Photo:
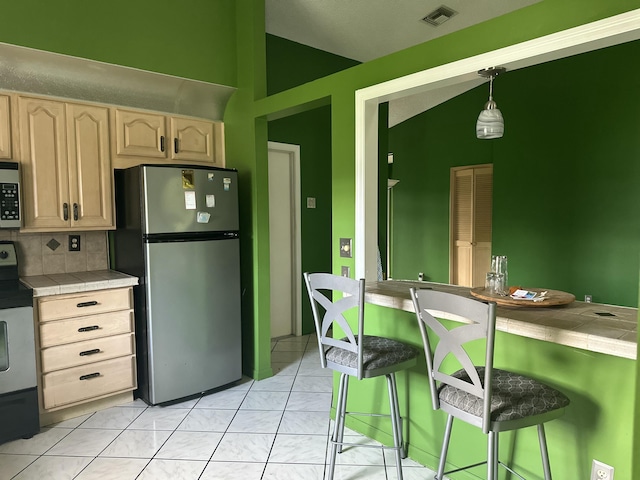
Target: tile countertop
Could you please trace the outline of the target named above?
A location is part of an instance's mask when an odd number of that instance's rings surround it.
[[[513,334],[605,354],[631,359],[637,359],[637,341],[638,309],[633,308],[575,301],[568,305],[556,307],[497,307],[497,330]],[[398,309],[413,313],[414,311],[409,292],[410,287],[426,288],[453,293],[469,298],[473,298],[466,287],[428,282],[390,281],[368,282],[366,286],[365,301],[371,304]],[[608,313],[614,316],[600,316],[596,313]]]
[[[28,287],[32,288],[34,297],[62,294],[76,293],[80,292],[115,288],[132,286],[138,284],[138,278],[119,272],[111,270],[99,270],[92,271],[20,277],[20,281]]]

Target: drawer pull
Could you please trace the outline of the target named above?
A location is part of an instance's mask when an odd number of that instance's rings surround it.
[[[78,332],[86,332],[96,330],[100,328],[98,325],[92,325],[94,326],[90,326],[78,328]]]
[[[99,377],[100,375],[100,373],[99,372],[95,372],[90,374],[80,376],[79,379],[80,380],[87,380],[93,378]]]
[[[99,305],[97,301],[89,301],[87,302],[82,302],[77,304],[77,307],[80,308]]]
[[[102,351],[98,348],[90,350],[80,352],[79,355],[82,356],[86,356],[96,354],[101,352]]]

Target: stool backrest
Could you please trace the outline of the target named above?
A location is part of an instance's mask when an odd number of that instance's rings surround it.
[[[363,362],[362,341],[364,326],[364,299],[365,283],[364,279],[358,280],[326,273],[303,273],[308,292],[315,324],[322,367],[327,368],[326,353],[327,347],[337,347],[355,353],[358,360],[357,377],[362,380]],[[353,310],[357,313],[357,329],[355,333],[345,318],[345,313]],[[345,334],[344,339],[337,339],[328,335],[335,323]]]
[[[490,424],[491,392],[495,330],[495,302],[486,303],[445,292],[440,292],[428,289],[411,289],[411,294],[421,334],[426,356],[433,408],[440,409],[439,386],[447,384],[483,399],[482,429],[487,434]],[[485,339],[484,365],[475,365],[464,346],[470,341]],[[460,365],[455,369],[463,368],[469,381],[455,377],[442,369],[444,360],[452,354]],[[439,316],[463,323],[448,330],[438,316]],[[433,349],[429,333],[436,336],[438,340],[437,345]],[[484,366],[484,375],[481,380],[477,370],[478,366]]]

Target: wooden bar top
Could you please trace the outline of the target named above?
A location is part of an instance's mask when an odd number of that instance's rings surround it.
[[[497,330],[517,335],[605,354],[631,359],[637,359],[637,341],[638,309],[602,304],[575,301],[567,305],[543,307],[521,307],[497,306]],[[410,288],[430,288],[455,294],[469,298],[474,298],[470,293],[470,288],[440,283],[387,280],[389,281],[368,282],[366,286],[365,301],[370,304],[402,310],[413,313],[414,311],[409,292]]]

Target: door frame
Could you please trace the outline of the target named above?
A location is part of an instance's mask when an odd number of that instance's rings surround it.
[[[370,281],[377,280],[377,245],[378,219],[377,215],[378,183],[378,104],[422,93],[430,93],[446,87],[465,85],[467,90],[484,83],[485,79],[480,79],[476,71],[495,65],[505,66],[510,71],[634,40],[640,39],[640,8],[597,21],[438,66],[357,90],[355,96],[355,244],[359,246],[355,251],[355,278],[365,278]]]
[[[290,165],[293,182],[291,194],[292,202],[292,208],[294,212],[293,224],[294,236],[292,240],[293,245],[292,252],[292,284],[294,287],[294,292],[293,296],[295,304],[292,309],[293,315],[292,333],[296,336],[302,335],[302,279],[301,242],[301,199],[300,176],[300,146],[298,145],[268,141],[268,152],[277,152],[287,154],[290,160]],[[271,328],[271,321],[268,326]]]

